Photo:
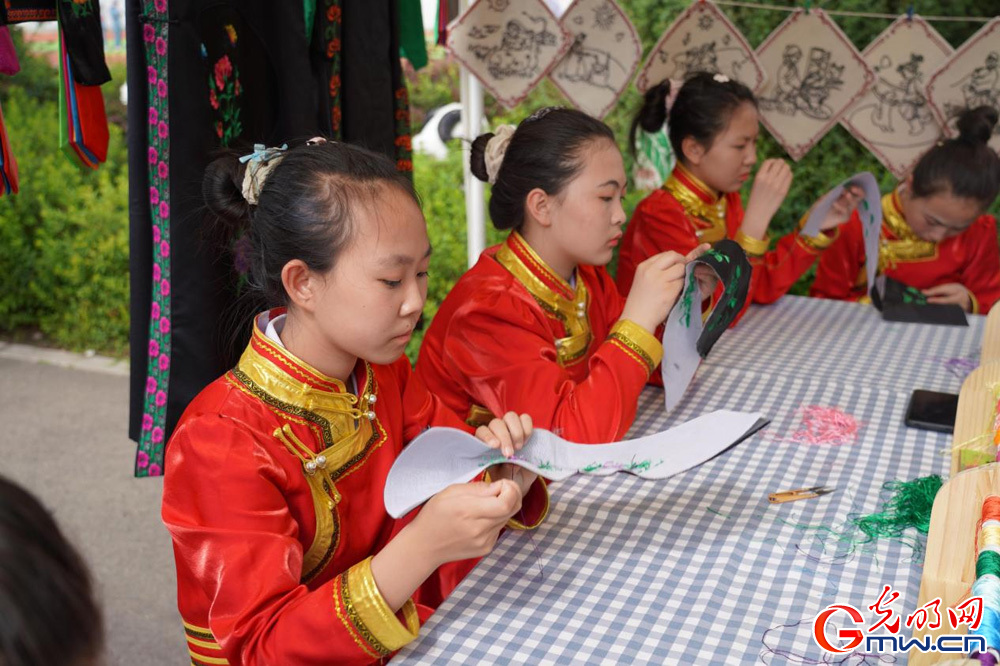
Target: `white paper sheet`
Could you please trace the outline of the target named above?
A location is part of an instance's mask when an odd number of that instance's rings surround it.
[[[696,263],[692,262],[687,265],[685,286],[680,300],[669,314],[662,336],[663,354],[661,368],[664,390],[665,409],[669,413],[679,404],[692,380],[702,359],[697,350],[697,342],[703,330],[700,287],[693,273]]]
[[[858,213],[862,223],[866,252],[866,266],[867,282],[869,290],[874,284],[878,264],[879,238],[882,222],[881,193],[875,178],[870,172],[860,172],[842,182],[821,198],[813,208],[801,232],[803,236],[816,237],[821,233],[820,225],[846,186],[851,184],[861,186],[864,190],[864,198],[858,205]]]
[[[414,439],[397,458],[386,479],[384,498],[387,513],[396,518],[404,515],[450,485],[469,481],[487,467],[506,462],[518,465],[551,480],[561,480],[579,473],[605,475],[621,471],[649,479],[663,479],[687,470],[709,460],[766,423],[759,414],[721,410],[707,414],[668,430],[637,439],[607,444],[577,444],[569,442],[544,429],[537,429],[524,447],[509,459],[469,434],[453,428],[431,428]]]

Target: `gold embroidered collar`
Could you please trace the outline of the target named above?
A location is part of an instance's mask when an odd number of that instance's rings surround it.
[[[587,311],[589,304],[589,294],[577,269],[575,288],[550,269],[518,232],[513,231],[498,250],[496,260],[514,276],[549,315],[561,321],[568,335],[554,340],[560,365],[566,366],[584,358],[591,342],[591,333]]]
[[[287,419],[297,423],[308,422],[319,428],[324,450],[318,453],[324,455],[332,473],[338,474],[342,467],[351,463],[361,453],[372,436],[376,417],[374,407],[377,397],[377,389],[371,365],[365,360],[355,375],[359,387],[363,387],[359,396],[349,392],[342,381],[325,375],[266,337],[264,331],[270,318],[279,314],[282,310],[275,310],[258,317],[249,343],[233,373],[242,385]]]
[[[913,231],[903,216],[897,190],[882,196],[883,226],[880,240],[878,269],[880,273],[896,267],[899,263],[926,260],[937,256],[937,243],[920,239]]]
[[[709,187],[702,182],[680,163],[678,163],[664,185],[664,189],[673,195],[695,223],[696,233],[700,242],[714,243],[726,238],[726,214],[727,202],[724,195],[715,196]]]

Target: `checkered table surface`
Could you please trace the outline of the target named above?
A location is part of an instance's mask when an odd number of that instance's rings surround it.
[[[943,359],[977,354],[984,318],[971,316],[969,329],[881,323],[869,306],[787,297],[774,306],[752,309],[736,331],[726,333],[700,369],[695,384],[675,414],[663,415],[661,390],[646,388],[630,437],[654,432],[716,409],[758,411],[773,420],[769,428],[701,466],[664,481],[644,481],[626,474],[603,477],[578,476],[552,486],[552,510],[545,523],[534,533],[506,532],[492,554],[483,560],[393,662],[401,664],[506,663],[804,664],[827,658],[811,640],[811,618],[831,602],[869,606],[887,583],[903,595],[892,607],[903,616],[916,606],[924,539],[886,540],[860,545],[839,535],[849,534],[848,517],[879,510],[884,481],[947,473],[949,436],[904,427],[903,417],[910,392],[914,387],[958,391],[962,380],[928,357]],[[863,422],[857,443],[843,446],[812,446],[786,441],[802,425],[797,409],[805,405],[834,405]],[[823,484],[837,492],[812,500],[770,506],[768,492]],[[857,654],[844,664],[866,663]]]

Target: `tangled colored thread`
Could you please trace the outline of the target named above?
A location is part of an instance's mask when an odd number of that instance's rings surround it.
[[[949,358],[941,357],[936,357],[934,360],[941,363],[948,372],[958,378],[963,380],[980,365],[974,357],[953,357]]]
[[[982,597],[982,619],[978,628],[970,629],[970,634],[984,636],[988,648],[1000,648],[1000,497],[992,495],[985,498],[982,509],[982,519],[978,526],[976,546],[977,550],[976,571],[976,579],[971,588],[971,597]]]
[[[854,444],[857,440],[858,433],[863,424],[851,415],[836,408],[816,405],[801,407],[799,411],[802,420],[801,427],[790,436],[782,441],[819,446],[838,446]]]
[[[993,440],[994,444],[997,448],[996,455],[996,460],[1000,461],[1000,401],[999,399],[994,409],[994,417],[992,429],[993,429]]]
[[[894,494],[882,504],[881,512],[852,518],[852,522],[871,540],[885,537],[900,538],[908,528],[914,528],[925,536],[929,530],[931,513],[935,496],[942,486],[942,479],[937,474],[905,482],[901,481],[891,481],[884,484],[883,489]]]

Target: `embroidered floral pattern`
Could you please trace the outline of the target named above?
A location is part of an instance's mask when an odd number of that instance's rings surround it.
[[[64,5],[67,5],[71,10],[76,18],[85,17],[94,13],[93,0],[63,0]]]
[[[339,0],[325,0],[325,11],[326,25],[324,31],[324,37],[326,41],[326,56],[330,63],[329,70],[331,74],[328,85],[330,101],[331,139],[336,140],[342,140],[341,83],[340,71],[341,53],[342,47],[340,38],[342,25],[342,12]]]
[[[234,66],[227,53],[217,60],[209,77],[209,102],[216,116],[215,130],[222,146],[226,147],[242,133],[242,126],[240,115],[241,111],[238,100],[242,91],[238,68]],[[237,38],[235,28],[228,24],[225,28],[231,46],[235,46]]]
[[[170,254],[169,123],[167,55],[168,33],[167,0],[144,0],[142,9],[149,20],[143,27],[143,44],[147,61],[148,137],[147,165],[150,185],[148,193],[152,227],[153,253],[152,280],[152,299],[150,315],[146,390],[139,443],[134,468],[135,476],[157,476],[162,474],[171,346]],[[76,4],[90,5],[90,1],[72,0]]]
[[[398,171],[409,173],[413,171],[409,101],[408,92],[404,83],[395,91],[395,117],[396,123],[395,132],[396,136],[395,147],[396,167]]]

